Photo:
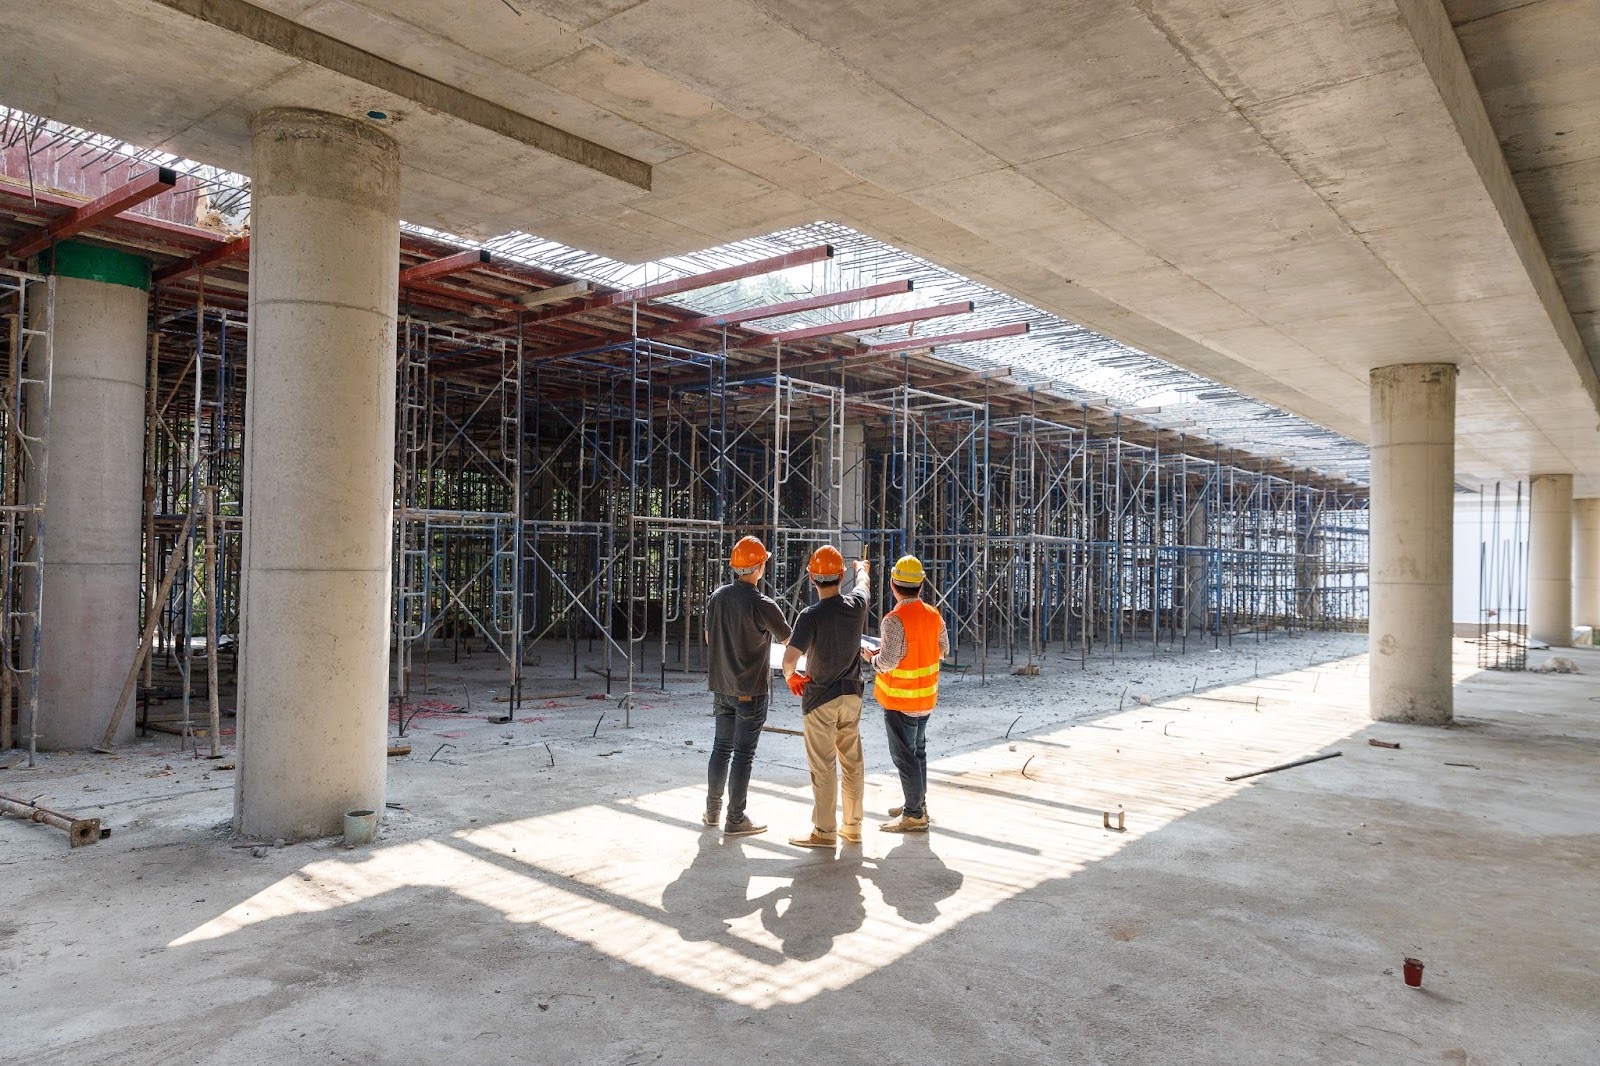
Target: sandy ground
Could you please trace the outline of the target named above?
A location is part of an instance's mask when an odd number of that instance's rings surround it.
[[[36,769],[0,771],[0,788],[107,821],[112,838],[73,852],[57,830],[0,819],[0,987],[8,989],[0,1062],[647,1062],[1600,1063],[1600,784],[1593,680],[1600,651],[1571,651],[1583,675],[1478,673],[1469,644],[1457,643],[1457,726],[1443,730],[1367,722],[1363,636],[1297,634],[1182,655],[1128,647],[1115,661],[1047,658],[1041,676],[948,679],[930,733],[933,833],[902,838],[869,829],[863,846],[818,853],[788,847],[784,838],[808,828],[809,790],[800,738],[772,733],[762,739],[750,809],[770,833],[731,841],[699,825],[710,709],[699,678],[678,676],[625,709],[555,646],[533,671],[515,721],[497,725],[504,672],[489,656],[432,665],[409,757],[391,759],[389,816],[376,845],[350,851],[334,841],[291,843],[258,856],[227,835],[232,773],[160,736],[110,756],[50,755]],[[877,718],[865,721],[869,821],[899,800]],[[1234,783],[1225,776],[1332,750],[1342,757]],[[770,724],[799,728],[798,701],[779,693]],[[1399,970],[1407,954],[1427,963],[1423,989],[1405,988]],[[1128,831],[1103,829],[1104,813],[1121,811]]]

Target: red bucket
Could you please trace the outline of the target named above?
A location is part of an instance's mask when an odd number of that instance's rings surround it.
[[[1421,960],[1411,957],[1404,958],[1403,973],[1405,984],[1411,987],[1420,987],[1422,983],[1422,977],[1425,966]]]

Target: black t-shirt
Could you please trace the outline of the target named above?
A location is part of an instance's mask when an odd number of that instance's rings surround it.
[[[776,602],[746,581],[733,581],[717,589],[707,602],[706,622],[709,650],[708,688],[714,692],[732,696],[764,696],[770,693],[771,678],[770,647],[772,643],[785,641],[791,633]]]
[[[823,599],[802,611],[798,617],[789,644],[807,656],[806,672],[810,678],[802,699],[802,711],[807,712],[842,695],[858,695],[862,694],[860,642],[867,620],[868,604],[865,590],[859,588],[849,593]]]

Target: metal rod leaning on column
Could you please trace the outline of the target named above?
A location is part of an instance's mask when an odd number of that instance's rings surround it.
[[[150,336],[148,379],[146,394],[146,428],[145,479],[143,487],[144,509],[144,578],[143,587],[145,598],[144,618],[149,619],[160,612],[160,603],[153,598],[154,585],[153,578],[159,558],[155,530],[157,463],[156,456],[160,430],[158,422],[160,329],[159,324]],[[147,690],[153,687],[153,663],[150,657],[146,657],[144,669],[144,684]]]
[[[0,617],[0,751],[10,748],[15,727],[14,677],[11,667],[12,629],[9,617]],[[0,473],[5,479],[0,498],[7,506],[20,497],[21,488],[16,473],[17,455],[16,436],[8,425],[4,437],[4,452]],[[7,316],[12,322],[9,332],[12,341],[3,384],[3,396],[9,397],[14,387],[13,376],[20,372],[23,321],[21,313]],[[17,533],[15,512],[7,510],[5,517],[5,535],[0,547],[8,561],[11,557],[12,545]],[[12,571],[8,564],[0,589],[0,611],[9,612],[13,591]]]
[[[138,649],[100,744],[94,750],[101,753],[109,754],[122,716],[129,701],[145,659],[150,652],[159,618],[159,614],[153,614],[146,622]],[[186,522],[169,557],[167,568],[156,596],[156,603],[165,603],[178,572],[183,554],[187,548],[194,526]]]
[[[219,737],[221,728],[218,686],[219,637],[216,570],[218,554],[215,530],[215,516],[217,489],[215,485],[207,485],[204,489],[205,529],[204,553],[207,645],[208,703],[211,747],[210,758],[220,758]]]

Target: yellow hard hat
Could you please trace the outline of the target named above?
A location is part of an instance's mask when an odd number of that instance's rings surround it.
[[[896,561],[891,572],[891,579],[896,583],[909,586],[923,583],[925,575],[922,563],[918,558],[912,555],[905,555]]]

